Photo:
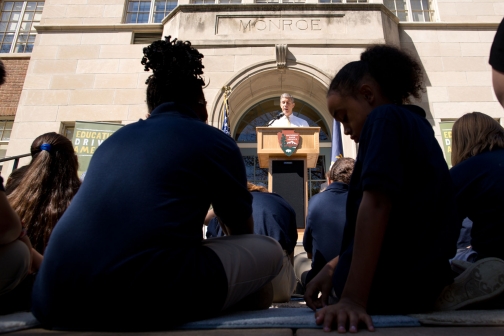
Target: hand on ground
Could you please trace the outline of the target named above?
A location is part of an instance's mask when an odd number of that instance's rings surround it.
[[[359,323],[362,322],[366,324],[369,331],[375,331],[371,317],[367,313],[365,308],[351,300],[343,298],[337,304],[328,306],[315,313],[316,323],[323,326],[323,330],[328,332],[334,328],[340,333],[345,333],[347,330],[352,333],[357,332]]]
[[[316,311],[317,308],[322,308],[328,304],[328,298],[330,293],[332,289],[332,277],[333,269],[327,264],[307,285],[306,290],[304,296],[307,306]],[[319,293],[322,295],[319,298]]]

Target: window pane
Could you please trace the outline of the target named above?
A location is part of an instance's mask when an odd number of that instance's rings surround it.
[[[26,7],[26,11],[35,11],[37,6],[37,3],[35,2],[28,2]]]
[[[11,131],[6,131],[8,130],[4,131],[1,139],[2,141],[6,141],[10,140]]]
[[[27,53],[31,53],[33,50],[34,44],[27,44],[24,52]]]
[[[135,13],[129,13],[128,15],[127,13],[126,23],[137,23],[137,14]]]
[[[149,14],[138,14],[137,23],[148,23]]]
[[[4,130],[5,124],[5,122],[1,121],[0,122],[0,132]]]
[[[406,12],[400,12],[398,13],[397,14],[397,15],[401,22],[402,21],[408,21]]]
[[[414,10],[422,10],[421,1],[419,0],[410,0],[411,9]]]
[[[131,12],[137,12],[139,9],[139,2],[134,1],[130,1],[128,5],[128,11]]]
[[[159,12],[162,11],[164,12],[166,7],[166,2],[164,1],[156,1],[155,4],[155,11]]]
[[[4,40],[4,42],[13,42],[14,34],[10,33],[8,34],[6,34]]]
[[[0,32],[5,32],[7,28],[7,24],[9,23],[6,22],[0,22]]]
[[[26,42],[28,38],[28,35],[26,34],[19,34],[18,37],[17,43],[18,41],[18,43],[22,42]]]
[[[30,31],[31,27],[31,22],[22,22],[20,27],[20,31]]]
[[[17,22],[10,22],[7,27],[7,31],[11,32],[15,32],[17,27]]]
[[[403,11],[401,10],[405,10],[405,2],[402,0],[395,0],[396,6],[397,9]]]
[[[10,13],[8,12],[2,12],[0,21],[8,21],[10,17]]]
[[[19,1],[15,2],[14,3],[14,7],[13,9],[17,11],[21,11],[23,6],[23,2]]]
[[[5,2],[4,5],[3,10],[6,11],[11,11],[13,8],[14,2]]]
[[[3,43],[0,48],[0,53],[8,53],[10,52],[11,44],[9,44]]]
[[[12,12],[12,14],[10,20],[11,21],[18,21],[20,17],[20,14],[22,13],[18,12]]]
[[[32,21],[34,18],[34,13],[32,12],[25,12],[24,17],[23,15],[23,20],[26,21]]]
[[[142,12],[149,12],[150,10],[150,5],[151,5],[150,1],[148,2],[141,2],[140,5],[139,11]]]
[[[154,22],[156,23],[161,23],[165,16],[164,12],[162,13],[156,13],[154,16]]]

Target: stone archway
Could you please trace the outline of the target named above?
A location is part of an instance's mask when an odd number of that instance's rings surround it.
[[[279,97],[282,93],[287,92],[291,94],[295,97],[308,103],[320,112],[325,121],[328,125],[332,125],[332,119],[327,111],[326,104],[326,94],[330,81],[330,77],[322,71],[313,66],[299,62],[285,69],[278,70],[274,60],[255,64],[243,70],[226,84],[231,87],[232,92],[229,98],[230,113],[229,116],[229,122],[231,129],[234,129],[243,114],[247,112],[249,108],[258,102],[273,97]],[[222,107],[224,99],[223,93],[221,91],[214,101],[215,103],[210,111],[209,120],[212,125],[216,126],[222,124]]]

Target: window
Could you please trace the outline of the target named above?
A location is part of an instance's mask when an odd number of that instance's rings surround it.
[[[0,120],[0,159],[1,159],[5,158],[9,141],[10,139],[12,129],[14,121],[12,120]],[[0,173],[1,171],[4,163],[0,163]]]
[[[133,1],[129,0],[128,4],[126,16],[126,23],[160,23],[177,5],[177,0],[137,0]]]
[[[12,120],[0,120],[0,142],[8,142],[10,139],[11,134],[14,121]]]
[[[36,35],[36,31],[33,26],[39,23],[44,5],[44,1],[5,1],[0,4],[1,8],[0,29],[0,53],[31,53],[34,45]]]
[[[307,1],[305,0],[255,0],[255,3],[290,3],[304,3]]]
[[[319,3],[368,3],[368,0],[319,0]]]
[[[417,22],[428,22],[432,21],[432,17],[433,13],[429,6],[429,0],[384,0],[384,5],[402,21]]]

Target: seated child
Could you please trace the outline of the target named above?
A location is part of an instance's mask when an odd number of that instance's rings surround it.
[[[246,187],[246,171],[240,151],[233,139],[216,128],[205,124],[208,117],[204,92],[202,56],[188,41],[179,41],[168,36],[145,47],[142,64],[153,73],[147,80],[146,98],[149,115],[147,119],[124,126],[101,144],[94,154],[86,174],[85,180],[69,207],[54,229],[44,255],[45,259],[35,281],[32,312],[44,327],[71,330],[105,330],[122,331],[167,329],[190,321],[208,318],[237,307],[251,309],[268,308],[273,297],[271,281],[282,268],[282,249],[274,239],[253,234],[252,198]],[[210,204],[231,236],[203,241],[202,225]]]
[[[308,254],[308,258],[312,259],[311,269],[304,276],[296,274],[297,278],[301,280],[304,287],[328,262],[340,254],[341,245],[346,218],[346,204],[348,192],[348,187],[354,166],[355,160],[351,158],[339,158],[332,166],[328,174],[328,186],[324,191],[317,194],[312,197],[309,202],[306,223],[306,228],[304,233],[303,242],[304,249]]]
[[[472,221],[471,238],[471,248],[473,253],[469,254],[463,252],[467,261],[475,261],[489,257],[504,259],[504,214],[502,210],[504,199],[504,129],[499,123],[489,116],[479,112],[472,112],[464,115],[454,123],[452,131],[453,142],[452,153],[453,168],[449,170],[456,189],[456,201],[458,213],[461,218],[467,217]]]
[[[316,312],[316,321],[327,331],[334,327],[340,332],[356,332],[359,321],[366,323],[370,331],[374,329],[369,314],[404,314],[430,311],[444,287],[454,281],[448,260],[455,254],[460,225],[455,219],[453,187],[441,149],[423,109],[414,105],[406,105],[410,96],[419,98],[422,85],[422,69],[415,59],[392,45],[369,46],[362,54],[359,61],[349,63],[340,70],[330,84],[327,96],[327,103],[330,114],[343,125],[345,134],[360,145],[348,192],[346,222],[340,255],[329,262],[308,285],[305,295],[308,306],[314,309],[325,303],[332,288],[340,301]],[[319,291],[323,295],[317,300]]]
[[[276,240],[281,246],[283,250],[283,265],[281,271],[272,281],[274,297],[272,302],[285,302],[289,301],[295,288],[296,282],[292,263],[294,250],[298,238],[297,231],[295,210],[280,195],[273,193],[269,193],[266,188],[248,182],[247,187],[252,196],[252,215],[254,222],[254,233],[258,235],[262,235],[270,237]],[[225,235],[221,227],[217,218],[211,218],[211,214],[207,219],[208,226],[207,233],[207,238],[220,237]]]

